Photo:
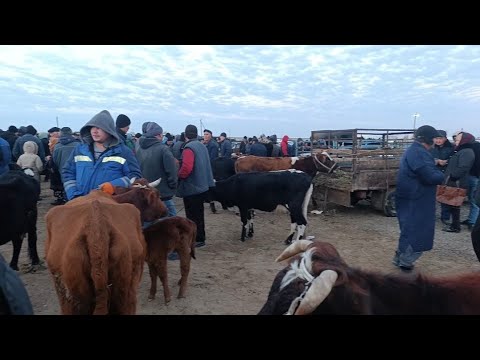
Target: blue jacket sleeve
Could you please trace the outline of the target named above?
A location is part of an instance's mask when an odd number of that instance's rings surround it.
[[[122,155],[126,160],[123,166],[123,177],[115,179],[109,182],[114,186],[129,187],[130,185],[130,180],[133,178],[141,178],[142,174],[137,160],[131,149],[129,149],[126,145],[122,144]]]
[[[420,151],[411,154],[414,156],[410,156],[407,160],[409,165],[412,169],[418,176],[420,182],[426,185],[438,185],[443,183],[444,177],[444,173],[435,166],[435,162],[430,152],[424,151]]]

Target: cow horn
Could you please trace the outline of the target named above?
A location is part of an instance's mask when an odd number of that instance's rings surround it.
[[[131,185],[135,182],[136,178],[137,177],[134,177],[130,179],[130,183]]]
[[[161,181],[161,178],[160,178],[155,181],[148,184],[148,186],[153,187],[155,187],[159,185]]]
[[[282,253],[275,261],[278,262],[282,261],[295,255],[306,250],[309,245],[313,243],[312,241],[308,240],[297,240],[287,247]]]
[[[313,281],[303,300],[301,302],[295,314],[296,315],[307,315],[313,312],[323,301],[330,293],[338,277],[338,275],[335,271],[331,270],[325,270],[316,278]]]

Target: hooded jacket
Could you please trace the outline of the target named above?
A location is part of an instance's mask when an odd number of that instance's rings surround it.
[[[61,170],[62,177],[66,194],[69,201],[75,197],[86,195],[92,190],[97,189],[102,183],[109,182],[114,186],[130,187],[130,179],[143,177],[142,176],[138,163],[132,151],[119,141],[113,118],[108,111],[103,110],[92,118],[85,126],[81,128],[80,133],[83,143],[75,148]],[[94,151],[94,142],[90,132],[91,127],[98,127],[110,135],[109,139],[104,145],[107,149],[102,152],[97,160],[95,160]]]
[[[35,179],[40,182],[40,173],[43,169],[43,163],[38,155],[37,156],[38,150],[38,145],[32,141],[28,141],[23,144],[23,149],[24,153],[18,158],[17,163],[22,169],[29,168],[33,170]]]
[[[163,144],[157,138],[146,137],[142,136],[139,140],[139,147],[136,153],[136,157],[139,163],[143,176],[150,181],[154,181],[160,178],[162,179],[160,183],[157,187],[161,195],[161,199],[165,201],[171,199],[175,194],[177,186],[177,168],[175,159],[169,147]]]
[[[289,156],[288,151],[288,142],[289,138],[286,134],[285,136],[283,136],[281,143],[281,155],[284,156]]]
[[[452,186],[456,186],[458,180],[458,184],[461,188],[468,189],[469,174],[475,160],[475,154],[473,148],[473,144],[475,140],[474,136],[470,133],[464,132],[458,146],[454,148],[454,152],[449,161],[445,173],[445,177],[448,181],[447,185]]]

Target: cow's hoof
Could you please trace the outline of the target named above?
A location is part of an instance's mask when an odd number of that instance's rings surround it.
[[[166,298],[165,301],[165,305],[167,305],[171,302],[171,298]]]
[[[290,238],[287,238],[284,242],[285,245],[290,245],[292,242],[292,238],[288,237]]]
[[[245,237],[242,237],[241,240],[243,242],[245,242],[246,238],[245,240]]]

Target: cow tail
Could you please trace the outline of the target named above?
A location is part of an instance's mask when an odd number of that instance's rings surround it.
[[[100,207],[100,202],[97,200],[93,200],[90,209],[89,229],[86,238],[88,255],[90,260],[90,273],[94,288],[95,296],[95,302],[94,315],[104,315],[108,314],[109,304],[108,272],[108,261],[110,242],[108,221],[104,221],[105,217]]]

